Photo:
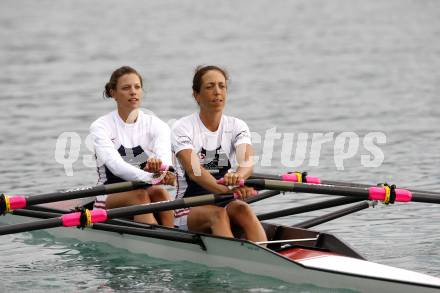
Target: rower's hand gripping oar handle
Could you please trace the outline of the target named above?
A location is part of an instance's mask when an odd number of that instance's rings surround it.
[[[223,178],[221,178],[217,180],[217,183],[223,185],[225,185],[225,179]],[[245,181],[246,180],[242,179],[240,180],[239,181],[238,187],[239,185],[239,187],[243,187],[245,182]]]
[[[243,179],[242,178],[239,182],[238,187],[244,187],[245,185],[245,180]],[[218,184],[225,185],[225,181],[224,178],[220,178],[222,179],[218,179],[217,182]],[[251,194],[251,196],[255,196],[258,195],[258,191],[254,189]],[[237,193],[235,193],[233,194],[235,198],[239,198],[238,197]]]
[[[173,166],[169,166],[164,164],[162,164],[159,171],[163,173],[157,173],[160,174],[158,177],[154,177],[151,181],[152,185],[158,185],[165,184],[163,181],[163,180],[165,176],[168,172],[173,173],[175,173],[175,170]],[[171,185],[173,185],[172,183]]]
[[[170,166],[163,164],[160,167],[160,171],[164,172],[163,171],[175,172],[175,171],[174,167],[170,165]]]

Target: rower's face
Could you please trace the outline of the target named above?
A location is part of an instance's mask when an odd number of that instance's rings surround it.
[[[143,92],[141,82],[137,74],[131,73],[120,76],[118,80],[115,90],[111,90],[112,97],[114,98],[118,105],[118,107],[128,110],[135,109],[139,108],[142,100],[142,96]]]
[[[200,107],[200,110],[206,112],[219,112],[223,111],[225,105],[227,94],[227,86],[225,78],[222,73],[216,70],[210,70],[205,73],[202,77],[202,81],[200,91],[199,93],[194,92],[194,96]]]

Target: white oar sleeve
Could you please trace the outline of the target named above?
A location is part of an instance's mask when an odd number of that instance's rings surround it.
[[[110,133],[105,126],[96,122],[91,125],[90,130],[97,160],[98,167],[104,165],[115,175],[127,181],[139,181],[150,182],[153,178],[153,174],[149,173],[129,164],[130,163],[125,162],[114,146],[110,137]]]

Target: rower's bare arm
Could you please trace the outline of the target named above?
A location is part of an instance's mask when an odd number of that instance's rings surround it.
[[[238,165],[238,167],[236,171],[242,179],[246,179],[252,175],[253,171],[253,150],[252,145],[248,144],[241,144],[237,146],[236,150],[236,154]]]
[[[249,144],[245,143],[237,146],[236,149],[236,154],[238,165],[236,172],[225,174],[225,182],[228,182],[229,185],[238,185],[240,180],[244,180],[251,176],[253,172],[253,163],[252,159],[253,153],[253,147]],[[253,196],[255,192],[253,188],[244,186],[242,187],[237,187],[233,189],[234,193],[238,195],[242,200],[248,197]]]
[[[191,180],[192,180],[201,186],[205,189],[213,193],[224,193],[230,190],[225,186],[218,184],[216,180],[206,169],[201,166],[198,158],[195,152],[191,149],[184,149],[177,153],[177,157],[180,163]]]

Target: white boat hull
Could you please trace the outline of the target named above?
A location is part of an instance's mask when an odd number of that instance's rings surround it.
[[[297,284],[312,284],[319,287],[352,289],[362,292],[383,292],[396,293],[409,292],[426,293],[440,292],[440,279],[423,274],[370,262],[354,258],[330,254],[324,254],[316,257],[300,258],[295,261],[251,242],[204,235],[200,235],[200,239],[203,243],[206,249],[198,244],[180,242],[148,237],[88,229],[81,230],[74,228],[56,228],[47,230],[47,232],[58,238],[68,238],[88,242],[103,242],[118,248],[125,249],[133,253],[143,254],[162,259],[173,261],[187,261],[211,267],[229,267],[246,273],[270,277]],[[15,215],[7,215],[0,218],[0,223],[15,224],[34,220],[36,219]]]

